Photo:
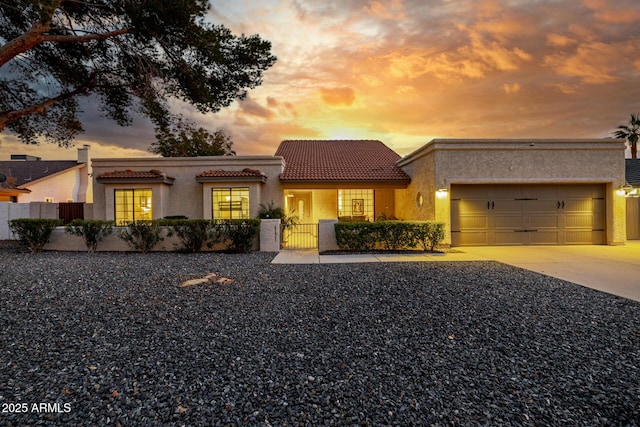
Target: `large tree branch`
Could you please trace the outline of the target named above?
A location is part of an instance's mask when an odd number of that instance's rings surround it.
[[[55,10],[64,2],[59,0],[43,10],[38,22],[34,23],[30,29],[20,36],[8,42],[4,45],[0,47],[0,67],[21,54],[44,42],[63,43],[85,43],[96,40],[104,40],[132,32],[132,28],[124,28],[106,32],[81,35],[69,35],[47,34],[51,29],[51,24]]]
[[[94,75],[92,75],[84,84],[71,91],[65,92],[53,98],[46,99],[41,102],[19,110],[0,112],[0,132],[2,132],[8,124],[14,122],[20,118],[31,114],[44,112],[47,108],[61,101],[72,98],[80,94],[87,93],[94,84]]]

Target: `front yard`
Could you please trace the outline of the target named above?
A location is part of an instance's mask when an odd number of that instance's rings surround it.
[[[44,252],[40,254],[18,254],[0,248],[0,405],[0,424],[19,426],[50,422],[56,425],[470,425],[636,425],[640,417],[640,303],[608,295],[541,275],[492,262],[287,265],[271,265],[272,253],[222,254]],[[185,280],[211,273],[234,279],[233,284],[178,287]]]

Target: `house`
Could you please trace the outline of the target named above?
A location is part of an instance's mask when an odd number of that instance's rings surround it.
[[[402,158],[378,140],[288,140],[281,143],[274,156],[250,156],[124,159],[93,159],[94,217],[124,223],[130,220],[182,215],[192,218],[252,218],[257,216],[261,205],[273,203],[298,217],[300,222],[314,224],[324,219],[371,221],[378,219],[435,220],[446,223],[447,234],[444,243],[455,245],[618,244],[625,242],[625,178],[624,141],[607,139],[568,139],[473,140],[436,139]]]
[[[91,202],[91,190],[88,167],[89,167],[88,156],[89,146],[86,145],[78,149],[78,156],[76,160],[43,160],[39,157],[27,155],[11,155],[11,160],[5,161],[0,161],[0,173],[6,176],[6,180],[0,184],[0,202],[26,203],[33,202],[63,203],[70,202]]]

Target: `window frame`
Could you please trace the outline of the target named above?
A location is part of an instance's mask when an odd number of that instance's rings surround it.
[[[211,187],[211,214],[213,219],[251,219],[250,208],[250,187]],[[220,209],[221,203],[228,203],[228,209]],[[223,196],[226,200],[220,200]],[[234,209],[234,207],[239,207],[239,209]],[[225,216],[220,214],[225,212]]]
[[[117,226],[122,226],[134,221],[149,220],[153,219],[153,188],[114,188],[114,220]],[[123,199],[125,203],[119,203],[118,198],[119,193],[123,193]],[[126,205],[127,211],[118,208]],[[144,212],[144,209],[148,209],[148,212]]]

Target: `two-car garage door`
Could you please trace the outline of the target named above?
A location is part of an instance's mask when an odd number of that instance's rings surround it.
[[[567,244],[605,244],[605,186],[600,184],[534,185],[476,185],[466,184],[451,186],[451,233],[453,246],[478,245],[544,245]]]

